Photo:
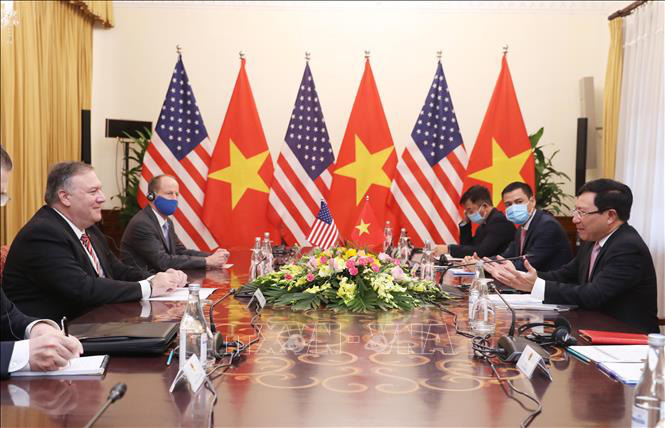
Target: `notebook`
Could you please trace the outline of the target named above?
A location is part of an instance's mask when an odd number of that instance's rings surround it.
[[[586,330],[582,329],[578,331],[579,335],[587,341],[593,344],[632,345],[644,345],[648,344],[648,339],[646,334],[625,333],[606,331]]]
[[[68,365],[58,370],[52,371],[30,371],[32,370],[19,371],[11,373],[11,377],[41,377],[66,376],[103,375],[107,366],[109,357],[108,355],[99,355],[95,356],[91,356],[75,358],[69,361]]]

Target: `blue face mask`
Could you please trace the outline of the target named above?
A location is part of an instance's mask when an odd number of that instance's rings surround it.
[[[527,204],[514,204],[506,209],[506,216],[508,220],[516,224],[521,225],[525,223],[528,220],[529,216]]]
[[[157,196],[154,202],[155,206],[158,210],[158,211],[167,216],[172,215],[176,211],[177,207],[177,199],[167,199],[161,196]]]
[[[478,211],[474,213],[468,215],[469,220],[474,223],[477,224],[483,223],[484,219],[480,213],[480,211]]]

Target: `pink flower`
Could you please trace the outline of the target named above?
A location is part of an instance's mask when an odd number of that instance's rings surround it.
[[[307,281],[312,282],[315,278],[314,274],[310,272],[310,273],[307,274]]]
[[[346,266],[347,268],[352,269],[350,268],[355,268],[355,264],[353,260],[349,259],[348,261],[347,259]]]
[[[381,252],[378,256],[378,259],[383,263],[391,261],[391,257],[387,254],[385,252]]]
[[[313,268],[317,268],[319,264],[318,260],[315,257],[311,256],[308,262],[309,266]]]
[[[285,277],[285,279],[289,281],[293,279],[293,276],[290,274],[286,274]]]
[[[359,257],[358,262],[361,266],[366,266],[368,263],[368,258],[363,257]]]
[[[325,263],[327,262],[327,258],[324,254],[324,256],[322,256],[320,260],[321,264]]]
[[[380,269],[378,265],[377,264],[373,264],[372,263],[371,268],[374,272],[379,272]]]
[[[391,270],[391,276],[392,274],[394,280],[399,281],[403,279],[404,277],[404,272],[398,265]]]
[[[399,266],[401,262],[400,261],[399,259],[395,259],[394,262],[395,265],[398,266]]]
[[[358,273],[358,269],[355,267],[350,267],[349,269],[349,273],[353,276],[357,275]]]

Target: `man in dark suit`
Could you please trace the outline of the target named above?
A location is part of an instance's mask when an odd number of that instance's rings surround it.
[[[227,261],[229,253],[223,249],[218,249],[212,254],[191,249],[187,249],[176,235],[170,216],[177,210],[179,191],[179,183],[174,177],[167,175],[159,175],[152,178],[148,184],[148,197],[149,205],[135,215],[129,223],[124,232],[121,243],[121,258],[127,265],[134,265],[153,272],[163,271],[169,268],[180,269],[191,269],[222,268]]]
[[[514,238],[508,248],[501,255],[505,258],[511,258],[526,254],[530,254],[529,261],[536,270],[552,270],[557,269],[570,261],[573,257],[570,243],[564,230],[560,223],[549,214],[535,208],[535,198],[530,186],[522,182],[512,182],[502,192],[502,198],[506,208],[506,218],[520,227],[514,233]],[[518,270],[525,271],[523,260],[519,259],[513,261]]]
[[[100,182],[91,166],[80,162],[64,162],[54,166],[48,176],[45,197],[46,203],[18,233],[9,251],[4,271],[5,293],[24,313],[58,321],[64,316],[73,318],[96,306],[104,304],[144,299],[165,294],[186,283],[186,274],[173,270],[159,273],[151,278],[142,270],[125,265],[112,254],[103,235],[95,225],[101,218],[101,207],[105,199]]]
[[[26,316],[6,297],[4,290],[0,287],[0,378],[5,379],[12,373],[25,368],[41,371],[54,370],[66,365],[71,358],[77,357],[83,352],[82,347],[78,339],[72,336],[65,336],[55,323],[49,320],[41,320]],[[8,192],[8,184],[13,166],[11,159],[4,148],[0,147],[0,206],[5,206],[9,199]]]
[[[520,290],[527,291],[545,303],[578,305],[583,308],[597,309],[610,316],[634,326],[647,333],[658,332],[656,275],[652,258],[648,248],[636,230],[627,224],[632,204],[632,192],[628,186],[610,179],[598,179],[585,184],[578,192],[573,218],[579,236],[585,242],[573,260],[558,270],[538,273],[529,262],[525,262],[527,273],[517,271],[511,263],[486,264],[486,269],[497,279],[503,283]]]
[[[499,254],[506,249],[512,240],[515,229],[500,211],[493,207],[489,191],[484,186],[476,185],[471,187],[460,197],[460,205],[464,206],[465,218],[459,225],[460,233],[460,244],[438,245],[435,249],[435,255],[447,253],[454,257],[463,257],[475,254],[479,257],[492,256]],[[472,222],[479,225],[474,236],[472,236]]]

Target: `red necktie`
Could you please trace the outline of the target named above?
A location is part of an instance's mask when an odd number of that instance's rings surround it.
[[[589,266],[588,279],[590,282],[595,262],[597,257],[600,251],[601,247],[598,242],[596,242],[593,248],[591,253]]]
[[[88,235],[84,233],[80,239],[83,246],[91,256],[93,261],[93,265],[99,277],[103,276],[101,267],[99,262],[95,254],[90,240]]]
[[[522,227],[521,229],[520,240],[520,254],[518,255],[523,255],[525,239],[527,231],[527,230]]]

